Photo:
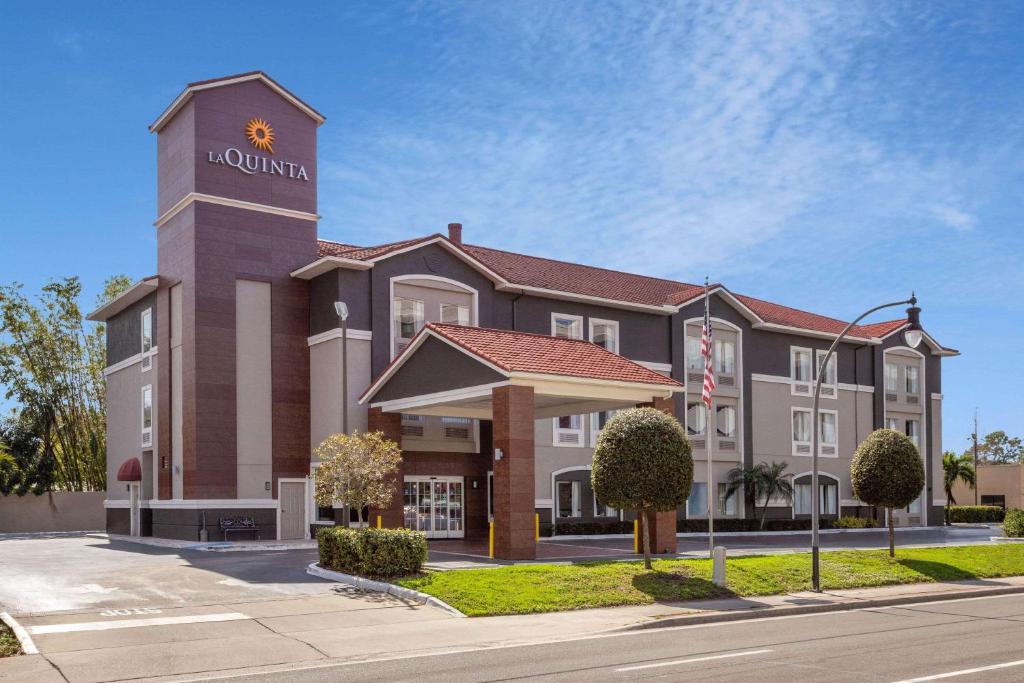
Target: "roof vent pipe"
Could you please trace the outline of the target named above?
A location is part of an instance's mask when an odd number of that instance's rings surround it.
[[[448,237],[451,242],[458,245],[462,244],[462,223],[448,223]]]

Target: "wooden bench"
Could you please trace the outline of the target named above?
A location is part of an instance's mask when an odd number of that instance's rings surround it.
[[[229,533],[233,531],[250,532],[254,534],[256,540],[260,540],[260,532],[259,528],[252,517],[225,517],[219,519],[219,527],[226,541]]]

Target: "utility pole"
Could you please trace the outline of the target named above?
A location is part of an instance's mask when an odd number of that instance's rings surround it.
[[[973,448],[973,463],[975,475],[974,498],[974,504],[979,506],[979,489],[978,454],[978,411],[976,406],[974,414],[974,420],[972,436]]]

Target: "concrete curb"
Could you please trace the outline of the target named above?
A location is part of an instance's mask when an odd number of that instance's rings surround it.
[[[1024,594],[1024,586],[1009,586],[997,588],[902,596],[817,605],[807,605],[791,607],[770,607],[704,614],[698,613],[689,616],[667,617],[622,628],[614,631],[631,631],[693,625],[750,620],[774,617],[846,611],[896,606],[919,603],[938,602],[971,598],[1018,594]]]
[[[991,542],[1004,543],[1024,543],[1024,538],[1016,537],[994,536],[990,537]]]
[[[307,568],[307,573],[320,578],[350,585],[365,591],[380,592],[390,594],[403,599],[415,601],[430,605],[446,612],[456,617],[466,618],[465,614],[436,597],[417,591],[386,582],[377,581],[322,568],[318,563],[310,563]]]
[[[19,642],[23,653],[27,655],[34,654],[38,654],[38,650],[27,631],[7,612],[0,612],[0,620],[10,628]]]

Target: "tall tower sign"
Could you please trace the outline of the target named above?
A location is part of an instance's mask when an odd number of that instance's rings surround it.
[[[190,84],[150,127],[158,136],[158,317],[170,323],[159,326],[158,440],[161,457],[158,497],[213,501],[201,507],[215,509],[217,500],[276,498],[278,479],[308,475],[309,444],[308,295],[305,282],[292,279],[289,273],[317,257],[316,132],[324,117],[260,71]]]

